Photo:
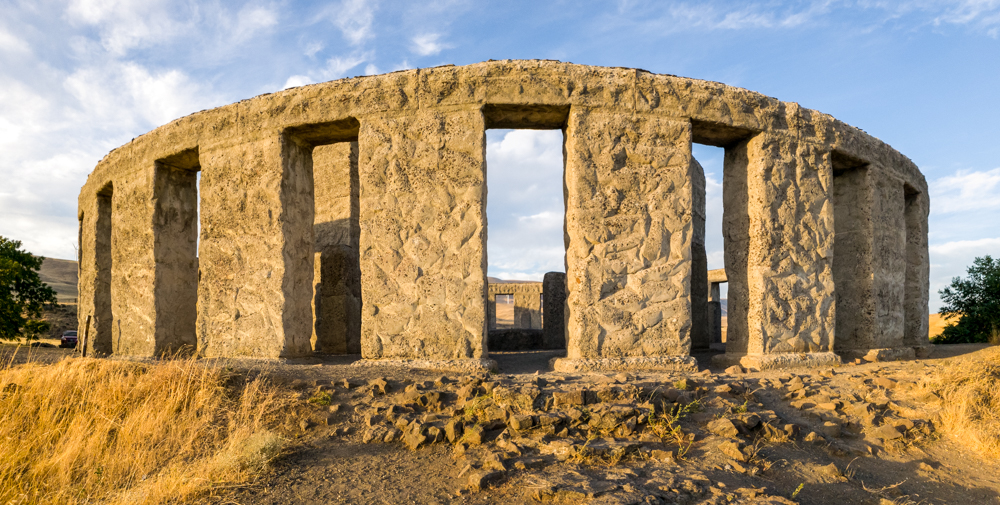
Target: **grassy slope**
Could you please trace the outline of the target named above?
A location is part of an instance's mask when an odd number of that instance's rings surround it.
[[[75,261],[50,258],[46,258],[43,263],[39,273],[40,279],[55,290],[58,296],[60,302],[64,303],[78,297],[78,293],[77,285],[78,281],[78,275],[77,262]]]

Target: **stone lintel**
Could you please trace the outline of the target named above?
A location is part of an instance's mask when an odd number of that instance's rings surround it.
[[[555,358],[549,364],[555,372],[602,372],[646,370],[651,371],[698,371],[696,358],[689,356],[644,356],[640,357],[579,359],[567,358]]]
[[[782,368],[834,366],[842,364],[841,357],[832,352],[817,352],[813,353],[788,353],[766,354],[741,354],[729,353],[713,356],[712,361],[713,366],[724,368],[734,365],[739,365],[745,368],[763,370]]]
[[[361,359],[351,365],[362,367],[394,367],[463,372],[498,371],[498,366],[495,360],[489,359],[453,359],[445,360],[423,359]]]

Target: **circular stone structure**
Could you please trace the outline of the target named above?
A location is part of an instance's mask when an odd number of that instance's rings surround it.
[[[290,357],[321,353],[359,353],[367,360],[403,361],[460,368],[487,366],[486,129],[559,129],[563,131],[566,258],[564,328],[567,356],[554,363],[557,370],[694,368],[691,348],[708,347],[708,281],[704,248],[705,178],[691,151],[693,142],[725,148],[723,228],[729,300],[725,362],[760,367],[837,362],[840,356],[909,357],[928,343],[927,184],[916,165],[888,145],[825,114],[749,91],[717,83],[626,68],[593,67],[545,60],[504,60],[352,78],[295,88],[192,114],[160,127],[109,153],[90,175],[79,196],[80,329],[90,334],[86,346],[95,353],[149,357],[191,348],[200,356]]]

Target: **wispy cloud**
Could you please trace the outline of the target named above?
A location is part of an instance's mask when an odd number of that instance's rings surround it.
[[[378,6],[378,0],[343,0],[336,4],[331,4],[315,16],[316,19],[326,19],[339,29],[343,37],[352,45],[357,46],[374,37],[373,25],[375,12]]]
[[[412,40],[411,50],[415,53],[422,56],[428,56],[437,54],[444,50],[452,47],[451,45],[441,42],[441,34],[435,33],[429,33],[416,36]]]
[[[1000,209],[1000,167],[987,171],[960,171],[953,175],[946,176],[931,182],[930,187],[933,212],[943,214],[970,211],[983,212]]]

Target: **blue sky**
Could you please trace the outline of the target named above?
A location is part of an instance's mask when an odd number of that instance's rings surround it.
[[[77,194],[88,173],[108,151],[176,117],[290,86],[392,70],[508,58],[545,58],[595,65],[621,66],[724,82],[826,112],[883,140],[913,159],[931,183],[932,311],[938,307],[937,291],[981,254],[1000,255],[1000,130],[994,122],[1000,110],[1000,0],[840,1],[602,1],[404,2],[349,0],[334,2],[198,2],[147,0],[79,0],[64,2],[0,0],[0,235],[21,240],[30,251],[56,258],[75,258]],[[490,275],[538,278],[542,272],[561,268],[560,132],[488,132]],[[712,231],[718,216],[721,155],[717,149],[695,149],[709,176],[709,254],[714,266],[721,266],[721,231]]]

